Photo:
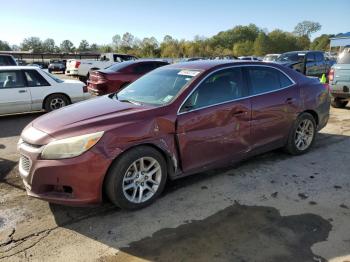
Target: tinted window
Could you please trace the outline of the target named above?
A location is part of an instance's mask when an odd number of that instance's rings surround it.
[[[307,62],[311,62],[316,61],[315,56],[315,54],[313,53],[308,53],[306,58],[307,60]]]
[[[27,80],[28,86],[32,87],[37,86],[49,86],[50,84],[35,70],[27,70],[26,69],[25,74]]]
[[[0,88],[9,88],[24,87],[23,75],[21,71],[17,70],[13,71],[0,71]]]
[[[140,63],[142,64],[138,64],[133,67],[133,72],[136,73],[141,74],[146,73],[156,68],[158,66],[154,63]]]
[[[268,92],[280,89],[281,88],[286,87],[292,84],[291,80],[278,70],[272,68],[260,67],[252,67],[248,69],[248,74],[250,81],[251,90],[251,94],[254,95]]]
[[[203,82],[197,88],[189,98],[184,105],[181,111],[187,111],[192,109],[196,109],[225,102],[240,98],[245,96],[244,84],[242,74],[241,68],[233,68],[229,69],[225,69],[215,73],[210,76]]]
[[[0,54],[0,66],[10,66],[14,65],[15,67],[16,63],[12,57],[10,56],[1,56]]]
[[[317,62],[321,62],[324,61],[324,55],[321,53],[317,53],[315,54],[316,60]]]
[[[122,70],[128,66],[132,65],[135,62],[119,62],[121,63],[116,63],[106,68],[106,69],[110,70],[114,72],[118,72]]]

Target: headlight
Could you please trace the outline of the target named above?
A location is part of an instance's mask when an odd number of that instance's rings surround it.
[[[54,141],[46,145],[41,154],[42,159],[59,159],[70,158],[78,156],[82,154],[88,150],[96,144],[102,136],[104,132],[99,132],[95,133],[89,134],[58,140]]]

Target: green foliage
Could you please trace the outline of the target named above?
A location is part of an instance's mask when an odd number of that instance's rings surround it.
[[[310,46],[310,49],[315,50],[322,50],[324,51],[329,50],[330,40],[331,37],[334,37],[334,35],[330,35],[324,34],[314,39]]]
[[[74,44],[69,40],[65,40],[60,44],[60,48],[62,52],[69,53],[74,52],[75,50]]]
[[[1,41],[0,39],[0,51],[11,51],[11,47],[9,45],[6,41]]]
[[[113,52],[126,53],[142,57],[163,57],[170,58],[199,57],[236,56],[251,55],[262,56],[268,53],[281,53],[294,50],[305,50],[309,49],[326,50],[329,48],[329,38],[333,35],[323,35],[314,39],[310,44],[310,35],[322,28],[319,23],[307,21],[303,21],[296,26],[293,33],[284,31],[277,29],[271,32],[258,27],[254,24],[236,26],[231,29],[221,32],[209,38],[199,36],[195,36],[192,41],[176,39],[169,35],[165,36],[162,42],[159,43],[154,37],[145,37],[142,40],[127,32],[122,35],[117,34],[112,37],[112,43],[107,45],[89,44],[86,40],[82,40],[79,45],[76,51],[83,52],[89,51],[94,52]],[[72,42],[68,40],[64,40],[58,49],[53,39],[47,39],[43,42],[37,37],[30,37],[23,40],[21,47],[22,50],[32,50],[36,52],[74,52],[75,48]],[[6,42],[0,41],[0,50],[10,50],[11,48]]]

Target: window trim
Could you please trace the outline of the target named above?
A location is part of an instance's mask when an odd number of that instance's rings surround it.
[[[251,64],[253,65],[236,65],[225,67],[220,68],[215,70],[211,72],[196,85],[189,94],[188,94],[179,107],[177,111],[177,116],[184,114],[193,112],[204,109],[233,102],[235,101],[239,101],[245,99],[263,95],[280,91],[296,85],[296,82],[288,75],[285,72],[278,68],[272,66],[264,65],[255,65]],[[292,83],[292,84],[282,88],[262,93],[253,95],[249,95],[244,97],[234,99],[219,103],[214,104],[191,110],[183,112],[180,112],[181,109],[186,102],[189,98],[196,90],[201,84],[203,82],[208,79],[211,75],[219,71],[232,68],[236,68],[234,67],[242,67],[242,69],[245,67],[259,67],[272,68],[284,74]],[[243,80],[244,78],[244,71],[243,73]]]
[[[11,89],[24,88],[28,88],[27,81],[23,71],[19,69],[10,70],[10,69],[8,70],[0,70],[0,72],[15,72],[17,71],[21,74],[23,82],[23,86],[9,87],[1,87],[0,90],[7,89]]]

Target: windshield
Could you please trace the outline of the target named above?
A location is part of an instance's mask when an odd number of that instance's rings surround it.
[[[298,62],[298,61],[302,62],[304,60],[305,54],[306,53],[286,53],[281,55],[275,60],[281,62],[287,61]]]
[[[64,81],[49,73],[43,70],[42,72],[43,72],[52,79],[58,83],[63,83]]]
[[[344,50],[339,56],[337,62],[339,64],[350,64],[350,48],[348,48]]]
[[[193,78],[200,74],[200,71],[196,70],[188,70],[168,68],[162,68],[153,71],[145,75],[139,79],[128,86],[117,94],[117,99],[121,101],[126,101],[138,104],[164,105],[172,101],[183,88],[192,81]]]

